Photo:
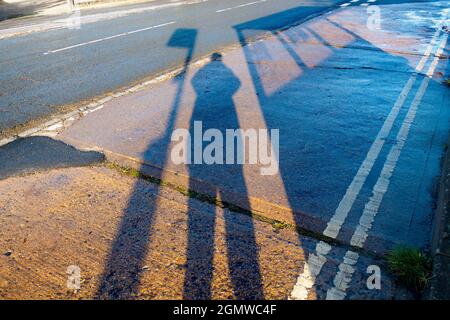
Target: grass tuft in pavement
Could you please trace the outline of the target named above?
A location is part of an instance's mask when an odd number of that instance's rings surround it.
[[[395,248],[387,255],[387,259],[390,271],[403,283],[412,290],[419,292],[426,288],[431,277],[432,263],[431,258],[418,249],[405,246],[400,246]]]

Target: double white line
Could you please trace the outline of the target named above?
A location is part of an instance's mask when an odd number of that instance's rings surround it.
[[[363,247],[374,220],[377,214],[383,198],[389,186],[390,180],[397,164],[399,157],[408,137],[411,125],[413,123],[421,101],[425,93],[443,50],[447,42],[448,34],[443,35],[440,46],[436,52],[435,57],[428,70],[427,75],[423,80],[412,102],[407,114],[397,135],[395,144],[391,148],[387,157],[380,175],[372,191],[372,195],[370,199],[366,204],[357,227],[351,239],[351,245],[358,247]],[[354,266],[357,262],[359,257],[358,253],[349,250],[345,255],[344,260],[339,266],[339,270],[334,279],[334,286],[327,293],[327,299],[332,300],[340,300],[345,298],[347,289],[354,273]]]
[[[432,51],[436,49],[433,60],[420,86],[405,118],[396,139],[396,144],[392,146],[377,182],[372,191],[372,196],[365,206],[358,225],[351,239],[351,244],[358,247],[363,247],[368,234],[383,198],[388,188],[390,180],[403,147],[407,139],[411,125],[414,120],[422,98],[427,88],[447,41],[448,34],[444,34],[437,43],[442,28],[438,28],[424,54],[415,69],[417,73],[421,73]],[[333,216],[330,220],[323,234],[332,238],[336,238],[373,166],[379,155],[398,115],[417,78],[417,74],[415,73],[408,80],[375,139],[357,173],[353,179]],[[316,278],[327,260],[326,256],[331,249],[329,245],[321,241],[316,245],[316,253],[309,255],[308,261],[298,279],[291,294],[291,299],[306,299],[310,290],[314,286]],[[358,262],[359,254],[352,251],[347,251],[342,262],[339,266],[339,270],[334,279],[334,287],[327,292],[327,299],[343,299],[354,272],[354,265]]]

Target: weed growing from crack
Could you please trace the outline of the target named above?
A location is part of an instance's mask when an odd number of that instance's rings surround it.
[[[414,291],[419,292],[426,288],[431,277],[431,273],[432,265],[431,258],[418,249],[405,246],[398,246],[391,251],[387,256],[388,265],[390,270],[401,282]]]

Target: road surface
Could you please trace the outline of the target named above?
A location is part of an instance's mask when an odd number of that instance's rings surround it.
[[[273,29],[285,26],[300,20],[312,14],[325,10],[340,2],[335,0],[287,0],[283,1],[269,0],[264,1],[234,0],[227,1],[210,0],[137,13],[116,18],[89,23],[82,22],[80,30],[64,28],[0,40],[0,84],[1,90],[0,115],[0,133],[10,128],[57,111],[59,106],[78,102],[110,91],[135,81],[181,65],[185,57],[185,48],[177,48],[177,44],[168,45],[168,40],[176,29],[187,28],[195,30],[197,35],[193,50],[193,59],[209,53],[219,48],[238,43],[236,33],[232,26],[279,12],[285,12],[275,20],[268,22],[267,29]],[[267,30],[255,30],[247,33],[245,37],[253,37]]]

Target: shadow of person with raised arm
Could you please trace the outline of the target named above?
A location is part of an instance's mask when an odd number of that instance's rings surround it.
[[[191,80],[197,96],[190,122],[191,150],[191,163],[188,168],[190,178],[189,189],[196,190],[195,183],[192,177],[222,177],[233,181],[233,187],[237,190],[246,190],[242,193],[244,199],[248,201],[242,163],[237,165],[237,155],[233,152],[233,164],[224,164],[231,159],[225,159],[224,147],[221,149],[209,150],[212,156],[209,160],[202,156],[207,154],[205,146],[217,142],[216,139],[220,139],[223,147],[227,129],[235,130],[240,128],[236,107],[233,101],[233,96],[241,86],[241,82],[233,72],[222,61],[222,57],[218,52],[211,55],[211,61],[199,70]],[[188,222],[187,269],[185,274],[184,293],[184,299],[211,299],[211,288],[214,270],[213,261],[215,250],[215,229],[217,217],[213,215],[200,220],[190,208]],[[258,252],[254,231],[253,221],[245,230],[245,244],[242,243],[242,234],[238,235],[240,242],[235,238],[236,234],[229,215],[224,214],[225,220],[226,246],[229,272],[235,298],[240,299],[262,299],[263,295],[261,275],[259,269]],[[207,137],[209,131],[218,133],[208,137],[210,142],[206,143],[198,140],[203,131]],[[215,189],[217,199],[223,199],[221,190]],[[188,206],[192,209],[192,198]]]

